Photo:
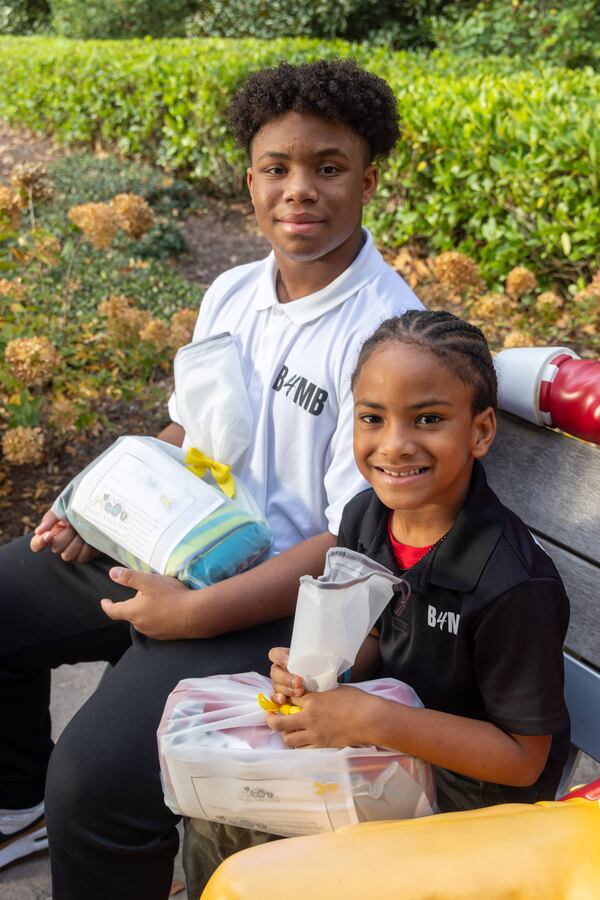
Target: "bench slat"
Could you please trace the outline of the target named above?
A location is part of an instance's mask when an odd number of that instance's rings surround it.
[[[541,539],[536,535],[540,543],[552,558],[563,579],[570,600],[571,608],[570,623],[565,644],[566,648],[596,668],[600,671],[600,568],[590,564],[545,540]]]
[[[497,438],[484,462],[490,484],[504,503],[513,510],[537,533],[595,562],[600,564],[600,450],[547,429],[533,425],[506,413],[500,412]]]
[[[600,761],[600,718],[598,714],[598,698],[600,694],[600,673],[565,654],[565,698],[571,719],[571,742],[597,761]]]

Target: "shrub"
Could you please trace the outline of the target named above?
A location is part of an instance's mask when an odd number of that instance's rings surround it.
[[[548,0],[489,0],[478,4],[475,9],[460,12],[455,18],[434,18],[432,26],[433,37],[437,45],[454,53],[464,55],[509,54],[523,58],[534,57],[568,66],[597,65],[600,59],[597,48],[600,37],[600,7],[595,0],[576,0],[563,4]],[[456,3],[449,12],[457,13],[460,8]]]
[[[3,0],[0,4],[0,34],[26,35],[35,33],[47,29],[50,17],[50,10],[48,0]]]
[[[237,38],[252,37],[267,39],[289,36],[307,36],[331,38],[343,33],[346,27],[348,15],[356,5],[356,0],[317,0],[309,4],[291,4],[286,0],[200,0],[197,10],[187,26],[187,34],[192,37],[220,36]]]
[[[182,36],[184,28],[184,22],[196,6],[195,0],[90,0],[50,0],[52,11],[52,24],[57,34],[70,38],[83,39],[114,39],[150,36],[163,37]]]
[[[30,213],[26,210],[20,235],[20,255],[26,264],[25,283],[0,279],[0,300],[11,284],[18,300],[27,295],[28,307],[41,310],[49,317],[60,316],[66,279],[71,283],[70,315],[75,320],[89,317],[109,291],[140,297],[140,304],[156,314],[170,316],[183,306],[199,304],[202,292],[194,285],[190,285],[173,267],[162,260],[174,258],[186,250],[183,234],[172,212],[183,212],[198,202],[191,187],[147,166],[111,158],[99,159],[89,153],[78,153],[49,165],[48,172],[52,186],[52,198],[35,206],[36,232],[30,233]],[[107,205],[115,197],[123,194],[137,194],[149,203],[156,217],[155,225],[138,239],[121,230],[112,229],[113,239],[108,250],[96,249],[87,242],[79,248],[73,267],[71,255],[80,233],[79,228],[69,224],[69,210],[92,204]],[[15,264],[9,249],[4,249],[10,240],[0,245],[0,267],[3,267],[2,252]],[[21,276],[19,269],[13,275]]]
[[[369,40],[397,48],[431,45],[429,17],[448,6],[448,0],[366,0],[315,0],[315,2],[295,5],[283,0],[199,0],[198,9],[187,25],[187,35],[195,37],[216,36],[240,38],[253,37],[264,39],[301,35],[320,38],[342,37],[354,41]]]
[[[600,134],[595,125],[600,94],[600,77],[587,70],[570,70],[542,63],[518,70],[511,58],[463,59],[436,52],[428,57],[339,41],[283,40],[227,40],[79,43],[31,38],[4,38],[0,44],[7,65],[0,70],[0,117],[41,131],[51,127],[58,139],[69,143],[102,141],[129,156],[145,156],[161,167],[182,173],[219,191],[236,195],[243,189],[244,155],[235,145],[226,125],[226,112],[232,93],[252,71],[285,59],[293,63],[317,58],[354,55],[357,61],[389,81],[397,96],[403,123],[403,138],[382,175],[381,190],[368,210],[367,222],[380,242],[391,248],[416,237],[426,237],[435,251],[458,250],[477,260],[485,277],[499,280],[517,264],[534,269],[543,287],[553,279],[566,284],[591,274],[600,256],[596,203]]]
[[[192,187],[187,181],[177,180],[148,165],[117,158],[109,155],[101,157],[88,152],[74,152],[64,159],[59,159],[51,164],[49,170],[54,187],[53,208],[63,210],[88,201],[106,202],[119,193],[134,193],[144,198],[153,208],[158,215],[167,216],[175,210],[180,213],[197,204],[198,198]]]
[[[144,199],[132,193],[119,194],[108,203],[85,203],[71,208],[69,218],[77,224],[70,225],[66,214],[56,218],[53,233],[42,228],[45,207],[51,207],[48,189],[35,202],[29,197],[28,203],[35,206],[35,227],[31,227],[33,216],[19,226],[20,231],[2,235],[14,265],[9,277],[0,279],[3,314],[0,323],[0,439],[5,460],[14,465],[40,464],[45,453],[63,442],[69,434],[92,426],[115,401],[131,402],[145,396],[156,403],[158,394],[164,394],[164,381],[177,346],[190,340],[201,292],[165,265],[174,285],[179,277],[180,295],[163,283],[151,283],[151,264],[133,256],[125,261],[115,246],[116,228],[129,233],[131,247],[151,229],[154,213]],[[50,184],[47,174],[36,168],[36,183]],[[145,272],[146,280],[136,284],[129,273]],[[15,171],[20,182],[26,174],[21,167]],[[107,216],[111,218],[110,228],[106,227]]]

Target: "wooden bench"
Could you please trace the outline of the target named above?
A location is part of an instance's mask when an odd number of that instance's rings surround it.
[[[504,503],[519,514],[552,557],[565,583],[571,604],[571,618],[565,645],[565,693],[571,719],[571,753],[559,791],[565,793],[580,750],[600,762],[600,449],[546,428],[540,428],[501,412],[497,438],[485,462],[489,482]]]
[[[541,545],[550,553],[564,580],[571,603],[571,618],[565,646],[565,691],[572,724],[570,757],[563,775],[559,795],[567,791],[581,750],[600,763],[600,449],[546,428],[540,428],[508,414],[500,412],[498,436],[485,462],[489,482],[504,503],[520,515]],[[202,896],[208,900],[269,900],[281,897],[335,898],[361,896],[353,874],[359,859],[360,872],[378,884],[368,890],[382,900],[398,897],[397,885],[386,890],[380,873],[387,867],[402,866],[401,857],[389,858],[392,848],[401,855],[403,845],[424,819],[412,822],[366,823],[328,835],[291,839],[240,852],[221,865]],[[600,807],[593,807],[599,812],[595,820],[576,823],[575,816],[553,845],[550,834],[557,817],[548,826],[548,845],[533,841],[540,859],[547,860],[548,869],[557,864],[555,849],[572,837],[568,850],[573,865],[578,865],[577,852],[585,859],[592,853],[599,869],[585,875],[594,882],[593,893],[552,892],[551,897],[600,897]],[[483,811],[478,810],[473,833],[483,847],[485,840],[479,824]],[[492,855],[498,838],[513,828],[510,822],[487,844]],[[563,827],[567,817],[562,808],[572,803],[551,805],[560,815]],[[311,871],[311,858],[323,862],[317,873]],[[537,807],[523,807],[524,813],[551,812]],[[455,819],[469,835],[472,822]],[[523,891],[522,897],[551,896]],[[450,896],[484,896],[465,892]],[[590,817],[590,808],[575,814]],[[427,862],[424,863],[423,880],[427,880]],[[377,856],[377,841],[381,841],[381,853]],[[449,816],[474,816],[455,812]],[[515,856],[523,848],[514,846]],[[577,801],[591,808],[589,801]],[[596,844],[584,843],[588,838]]]

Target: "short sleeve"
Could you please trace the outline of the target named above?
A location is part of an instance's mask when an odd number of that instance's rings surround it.
[[[353,446],[354,405],[350,384],[350,376],[348,371],[341,380],[344,386],[340,398],[338,420],[330,445],[330,461],[324,477],[324,483],[328,504],[325,510],[329,530],[334,536],[338,534],[343,510],[349,501],[357,494],[365,490],[369,485],[360,473],[354,459]]]
[[[489,719],[504,730],[525,735],[554,734],[567,727],[569,720],[564,700],[564,668],[562,648],[568,624],[569,605],[562,583],[557,578],[538,578],[521,583],[494,600],[475,618],[473,635],[475,675]]]

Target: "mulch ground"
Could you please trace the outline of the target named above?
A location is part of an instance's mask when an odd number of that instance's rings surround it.
[[[32,531],[56,496],[72,477],[122,434],[156,434],[169,422],[166,408],[147,407],[141,399],[137,404],[108,404],[103,411],[110,423],[109,429],[99,424],[93,429],[72,439],[62,447],[51,450],[45,463],[34,467],[6,466],[0,461],[0,544]],[[210,197],[202,197],[202,213],[191,216],[182,224],[189,252],[177,262],[177,267],[186,278],[205,287],[219,274],[232,266],[247,263],[266,255],[270,248],[256,229],[250,204],[240,203],[228,204]],[[0,122],[0,184],[7,183],[13,165],[24,162],[50,162],[66,152],[51,140]],[[165,383],[165,397],[169,392],[169,384]]]

